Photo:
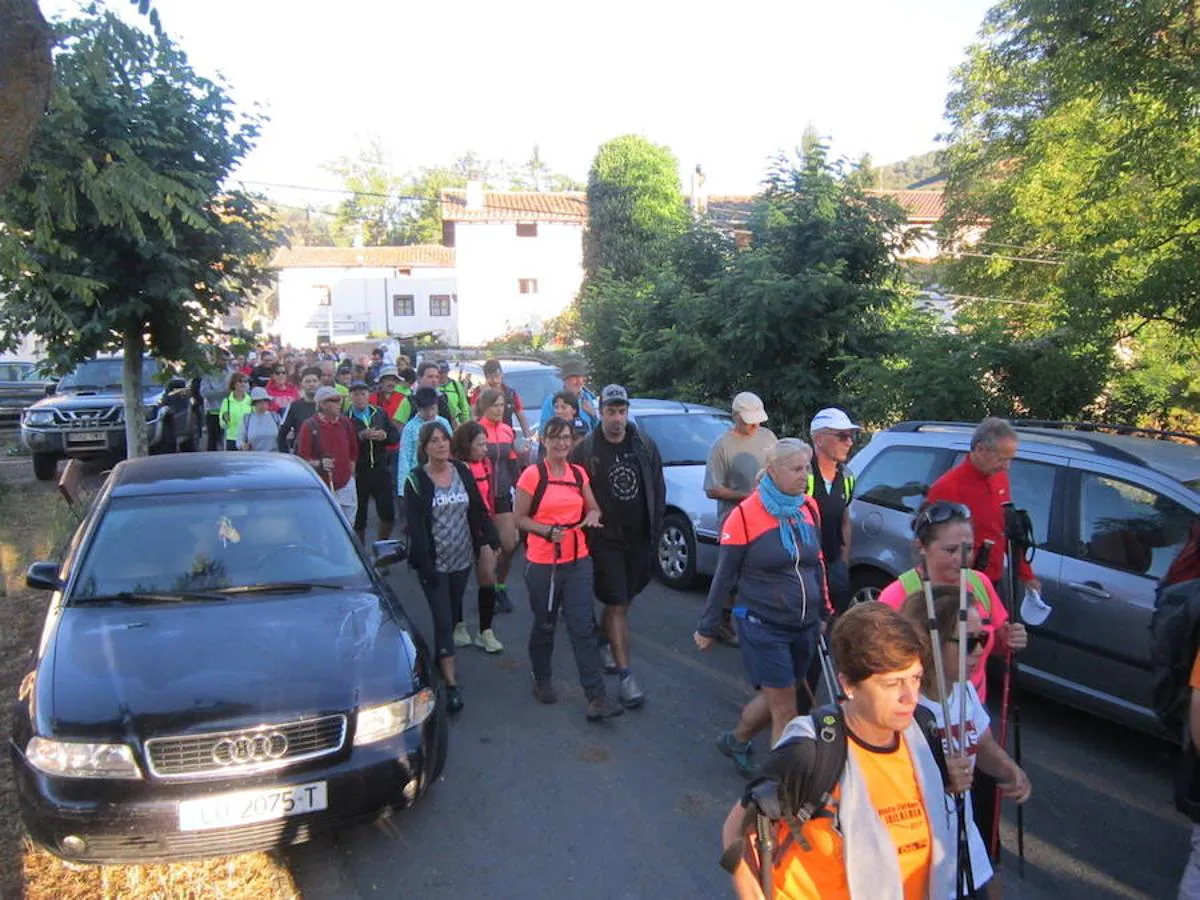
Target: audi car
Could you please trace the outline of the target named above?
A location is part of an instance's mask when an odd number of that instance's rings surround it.
[[[427,648],[384,577],[387,565],[404,557],[398,542],[378,542],[369,558],[313,469],[294,457],[275,454],[211,453],[136,459],[117,464],[59,561],[34,563],[26,576],[29,586],[50,591],[49,609],[33,668],[22,681],[14,710],[11,748],[22,819],[32,839],[67,861],[94,863],[164,861],[262,849],[304,841],[319,832],[380,818],[415,803],[442,772],[447,742],[444,692]]]

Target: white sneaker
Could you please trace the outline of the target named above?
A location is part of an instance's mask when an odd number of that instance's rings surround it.
[[[456,647],[464,647],[472,645],[472,639],[464,622],[460,622],[455,627],[453,635],[453,640]]]
[[[610,643],[602,646],[602,666],[606,674],[618,674],[619,668],[615,660]]]
[[[479,634],[474,641],[474,646],[488,653],[497,653],[502,652],[504,648],[492,629],[486,629]]]

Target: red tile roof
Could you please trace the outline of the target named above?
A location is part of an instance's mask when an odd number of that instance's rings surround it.
[[[581,192],[505,192],[485,191],[483,208],[476,210],[468,210],[466,202],[466,189],[448,189],[441,192],[441,212],[443,221],[552,221],[584,224],[587,218],[587,206],[586,195]]]
[[[940,220],[944,214],[943,192],[939,190],[870,190],[865,193],[892,199],[905,210],[908,221],[912,223],[934,223]]]
[[[280,248],[272,259],[271,266],[278,268],[338,268],[455,267],[455,249],[436,245],[408,245],[354,248],[306,246]]]

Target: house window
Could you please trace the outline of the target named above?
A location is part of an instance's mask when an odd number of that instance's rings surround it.
[[[456,236],[455,223],[451,221],[444,221],[442,227],[443,232],[442,237],[442,242],[443,246],[452,248],[455,247]]]
[[[434,317],[447,317],[451,315],[450,307],[451,303],[450,295],[430,295],[430,315]]]
[[[537,223],[516,223],[516,235],[520,237],[533,238],[538,236],[538,227]]]
[[[398,317],[415,315],[415,299],[413,295],[393,295],[393,315]]]
[[[524,294],[534,294],[538,293],[538,283],[537,279],[529,278],[519,279],[519,293]]]

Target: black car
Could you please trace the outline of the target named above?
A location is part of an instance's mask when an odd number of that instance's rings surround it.
[[[122,383],[124,359],[120,356],[85,361],[55,385],[53,394],[27,408],[21,416],[21,440],[30,451],[35,475],[39,480],[51,480],[55,475],[58,461],[63,458],[94,459],[123,458],[126,452],[125,415]],[[189,382],[152,359],[144,359],[142,380],[147,444],[152,453],[162,453],[196,449],[201,418]]]
[[[59,563],[35,563],[27,583],[54,592],[35,667],[23,681],[14,711],[11,750],[22,818],[33,840],[69,861],[103,863],[173,860],[239,852],[301,842],[320,831],[378,818],[414,803],[442,772],[447,740],[443,692],[429,653],[378,567],[403,555],[394,541],[377,544],[374,565],[363,553],[330,494],[310,467],[292,456],[248,453],[207,453],[137,459],[118,464]]]

